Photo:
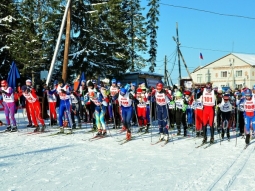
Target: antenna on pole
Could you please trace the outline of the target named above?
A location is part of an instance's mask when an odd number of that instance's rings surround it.
[[[176,23],[176,30],[177,38],[173,37],[173,40],[176,42],[177,46],[178,59],[179,75],[179,85],[181,85],[181,69],[180,58],[181,58],[188,74],[190,79],[192,80],[192,85],[194,85],[194,83],[190,73],[187,66],[183,56],[180,50],[180,45],[181,43],[179,42],[178,31],[178,23]]]
[[[176,23],[176,33],[177,37],[175,38],[174,36],[173,39],[176,43],[177,45],[178,59],[179,76],[178,80],[179,82],[179,86],[181,82],[181,71],[180,58],[179,51],[180,53],[179,45],[180,47],[178,32],[178,23]]]

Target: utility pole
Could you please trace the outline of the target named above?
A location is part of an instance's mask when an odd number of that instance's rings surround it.
[[[65,83],[67,79],[67,74],[68,58],[70,42],[70,38],[71,24],[71,1],[70,4],[67,15],[66,32],[65,46],[64,53],[64,57],[62,73],[62,79],[63,79]]]
[[[164,83],[166,86],[167,82],[167,68],[166,70],[167,66],[167,56],[165,55],[164,69]]]
[[[60,44],[62,33],[63,35],[63,30],[64,28],[67,15],[70,5],[71,0],[68,0],[67,2],[65,11],[63,17],[59,33],[58,38],[56,44],[56,45],[53,56],[51,63],[51,64],[47,78],[46,83],[48,85],[51,79],[53,71],[55,64],[56,59]]]
[[[176,40],[174,36],[173,38],[177,45],[178,59],[179,74],[179,79],[178,77],[179,84],[180,86],[181,80],[181,70],[180,57],[180,53],[179,55],[180,50],[179,45],[180,47],[178,32],[178,23],[176,23],[176,35],[177,35]]]

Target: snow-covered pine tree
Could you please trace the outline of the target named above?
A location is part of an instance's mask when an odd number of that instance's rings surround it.
[[[143,54],[147,50],[146,39],[146,27],[145,18],[142,13],[143,9],[140,4],[140,0],[123,0],[122,5],[122,10],[123,10],[125,14],[124,18],[126,19],[123,22],[128,26],[126,29],[125,33],[128,37],[128,46],[130,47],[129,52],[130,50],[130,71],[135,71],[135,70],[143,68],[146,64],[145,63],[145,59],[140,55]]]
[[[0,3],[0,69],[1,73],[0,75],[0,79],[6,79],[11,66],[12,62],[14,59],[11,55],[10,51],[10,47],[8,44],[8,36],[12,34],[12,29],[14,29],[17,27],[16,24],[16,19],[17,12],[13,3],[13,0],[2,0]]]
[[[158,19],[159,13],[159,0],[149,0],[148,6],[150,7],[150,8],[146,16],[148,20],[147,23],[147,33],[150,38],[150,47],[148,52],[150,56],[150,57],[148,60],[151,66],[149,67],[149,71],[154,72],[156,65],[157,46],[157,28],[158,30],[157,22],[160,20]]]

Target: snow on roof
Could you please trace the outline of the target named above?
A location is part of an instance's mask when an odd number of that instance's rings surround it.
[[[233,53],[231,54],[239,58],[249,64],[255,66],[255,55],[253,54],[245,54],[237,53]]]

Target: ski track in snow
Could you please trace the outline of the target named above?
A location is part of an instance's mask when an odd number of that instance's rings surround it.
[[[159,146],[162,144],[151,145],[151,133],[140,136],[134,133],[135,139],[123,145],[119,145],[118,140],[125,138],[125,133],[120,134],[116,134],[117,130],[111,129],[108,137],[90,142],[88,139],[93,137],[93,133],[84,133],[90,129],[90,125],[83,125],[83,129],[74,131],[73,135],[67,135],[45,136],[57,131],[55,127],[49,128],[51,132],[40,134],[27,135],[26,132],[34,130],[25,128],[26,122],[20,123],[20,132],[14,133],[6,133],[0,134],[0,190],[26,191],[43,190],[51,191],[60,190],[108,190],[115,191],[128,190],[132,191],[147,190],[157,191],[180,190],[200,191],[211,190],[252,190],[254,181],[253,172],[255,166],[252,159],[254,158],[254,145],[252,143],[246,150],[242,150],[244,146],[244,140],[238,138],[238,143],[236,148],[233,136],[230,142],[223,141],[221,145],[217,142],[209,148],[194,148],[201,143],[202,139],[174,137],[173,144],[172,140],[164,147]],[[153,132],[152,142],[156,142],[158,138],[156,127]],[[3,120],[3,115],[0,113],[0,119]],[[138,131],[134,126],[133,132]],[[5,127],[0,127],[1,131]],[[81,139],[87,139],[85,142]]]

